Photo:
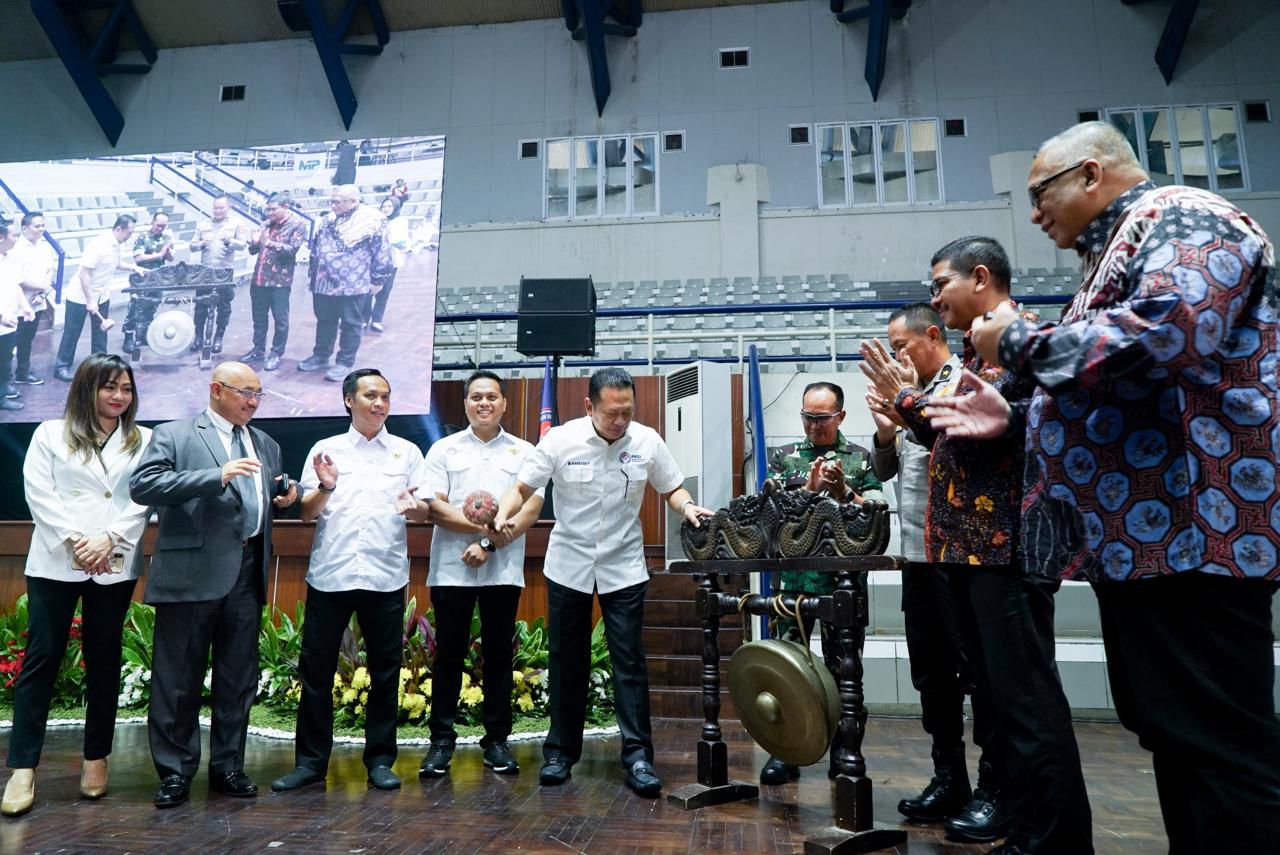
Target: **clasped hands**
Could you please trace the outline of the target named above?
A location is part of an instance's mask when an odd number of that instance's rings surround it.
[[[68,538],[67,542],[72,548],[76,565],[85,573],[91,576],[112,573],[114,569],[111,564],[111,557],[115,545],[112,539],[106,532],[95,535]]]

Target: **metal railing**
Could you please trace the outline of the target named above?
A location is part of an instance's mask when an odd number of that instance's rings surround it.
[[[233,210],[248,220],[256,227],[261,224],[261,218],[243,201],[232,194],[228,194],[215,184],[211,182],[198,181],[162,160],[153,157],[150,161],[149,182],[163,188],[174,196],[207,216],[212,216],[211,204],[207,209],[193,200],[189,191],[178,189],[165,182],[161,176],[173,175],[185,182],[197,191],[209,197],[210,201],[220,196],[226,196]],[[294,212],[307,221],[310,231],[314,231],[314,219],[294,208]]]
[[[55,296],[55,302],[61,303],[61,294],[65,270],[66,254],[59,242],[46,230],[43,235],[55,252],[58,260],[57,267],[53,284]],[[0,178],[0,187],[24,215],[31,212],[12,189]]]
[[[320,154],[325,159],[320,169],[332,169],[337,165],[336,141],[321,149],[304,145],[302,151],[293,151],[282,148],[258,148],[254,147],[223,149],[213,154],[217,165],[225,167],[251,167],[259,169],[293,171],[299,158],[313,159]],[[358,165],[385,165],[438,157],[444,153],[444,137],[418,137],[408,139],[386,138],[369,138],[370,149],[366,151],[359,151],[359,143],[353,142],[357,147],[356,156]],[[204,159],[203,155],[196,153],[195,157]]]
[[[251,183],[243,180],[200,155],[195,153],[194,161],[232,180],[244,191],[262,197],[263,205],[254,205],[246,200],[246,204],[260,219],[265,209],[265,202],[271,197],[271,193],[262,189]],[[308,242],[314,237],[315,222],[313,217],[306,213],[295,203],[290,206],[292,210],[304,219],[308,225]],[[231,198],[235,198],[224,190],[223,194]],[[218,188],[216,184],[210,181],[211,186]]]
[[[836,326],[836,312],[893,310],[918,300],[899,299],[792,303],[695,305],[658,307],[597,309],[596,319],[645,317],[647,329],[633,333],[596,333],[597,344],[645,343],[647,355],[614,359],[564,359],[564,367],[641,366],[683,365],[695,359],[746,366],[754,343],[776,339],[791,341],[825,339],[828,345],[826,354],[757,354],[759,363],[830,363],[833,370],[842,362],[861,360],[859,352],[839,353],[838,339],[884,337],[884,326]],[[518,320],[519,312],[504,311],[481,313],[436,314],[435,350],[443,349],[440,327],[455,327],[459,323],[476,323],[474,343],[458,344],[443,347],[470,346],[471,356],[468,362],[435,363],[436,370],[464,370],[479,367],[508,370],[542,369],[542,361],[487,361],[482,358],[485,350],[509,349],[517,344],[516,336],[484,336],[483,323]],[[817,313],[826,310],[828,317],[825,326],[775,328],[704,330],[655,330],[654,319],[665,316]],[[690,356],[656,356],[656,344],[671,342],[695,344],[703,341],[736,343],[736,354],[712,356],[691,352]],[[1027,295],[1018,301],[1027,306],[1066,305],[1071,299],[1071,295]]]

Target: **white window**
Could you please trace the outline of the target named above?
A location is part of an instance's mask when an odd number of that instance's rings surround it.
[[[944,200],[939,157],[939,127],[936,119],[857,123],[819,124],[817,128],[817,163],[820,207],[832,207],[940,203]]]
[[[1246,190],[1248,186],[1240,122],[1240,112],[1234,104],[1120,108],[1107,110],[1107,119],[1125,134],[1144,168],[1158,185],[1179,184],[1215,191]]]
[[[549,219],[632,216],[656,214],[658,210],[658,134],[633,134],[608,136],[550,139],[545,142],[544,175],[544,218]]]

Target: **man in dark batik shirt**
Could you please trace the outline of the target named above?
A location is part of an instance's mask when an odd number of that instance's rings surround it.
[[[1019,562],[1019,527],[1024,459],[1022,436],[983,441],[959,440],[934,432],[925,414],[937,401],[970,394],[985,379],[1004,400],[1026,402],[1034,385],[986,361],[974,349],[969,331],[975,320],[1003,305],[1013,306],[1009,293],[1010,265],[1003,247],[990,237],[965,237],[947,244],[931,259],[932,303],[948,328],[966,331],[960,383],[954,394],[942,397],[921,394],[912,368],[893,361],[878,342],[863,345],[863,369],[871,381],[877,409],[895,412],[923,445],[931,448],[929,497],[925,527],[927,559],[950,564],[960,634],[976,680],[974,705],[990,708],[995,725],[994,745],[984,745],[976,790],[969,806],[943,823],[950,836],[966,841],[990,841],[1008,834],[1010,842],[1038,852],[1092,853],[1091,817],[1067,700],[1056,671],[1053,621],[1056,582],[1024,575]]]
[[[1217,195],[1185,186],[1158,187],[1148,179],[1124,136],[1106,124],[1085,122],[1044,143],[1034,160],[1028,181],[1034,222],[1062,249],[1076,248],[1082,260],[1083,283],[1057,325],[1038,327],[1000,311],[974,335],[980,353],[1039,385],[1027,411],[985,405],[938,423],[968,434],[1025,420],[1028,460],[1023,511],[1025,565],[1032,574],[1090,580],[1098,597],[1111,691],[1120,719],[1150,751],[1171,853],[1275,851],[1280,834],[1280,724],[1275,717],[1272,603],[1280,574],[1280,491],[1276,479],[1280,426],[1276,388],[1278,288],[1273,243],[1251,217]]]
[[[250,294],[253,323],[253,348],[239,360],[248,364],[265,358],[264,370],[277,370],[288,340],[290,295],[295,273],[297,253],[308,237],[308,225],[304,218],[291,210],[286,197],[277,193],[269,198],[266,207],[266,218],[260,229],[249,241],[248,248],[257,258],[250,280]],[[265,352],[269,317],[274,317],[275,329],[270,353]]]

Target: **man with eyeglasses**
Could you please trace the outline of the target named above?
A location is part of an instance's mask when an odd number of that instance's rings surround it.
[[[802,394],[801,423],[806,439],[777,448],[769,459],[770,476],[782,481],[787,489],[804,488],[814,492],[825,492],[839,502],[859,501],[863,498],[883,499],[882,485],[871,470],[869,453],[866,449],[848,441],[839,429],[845,417],[843,388],[833,383],[821,381],[807,384]],[[782,592],[815,596],[833,593],[837,580],[835,574],[787,570],[781,574],[776,587]],[[771,756],[759,774],[763,784],[784,784],[799,777],[800,768]],[[839,646],[835,633],[821,623],[821,640],[824,659],[834,674],[838,666]],[[808,646],[809,638],[802,635],[796,620],[778,617],[773,623],[774,635]],[[834,742],[829,759],[828,778],[836,777]],[[865,574],[859,574],[857,583],[865,586]]]
[[[1029,409],[1011,408],[982,388],[955,412],[941,412],[935,424],[961,436],[1010,435],[1009,426],[1025,422],[1027,457],[1023,526],[1039,535],[1024,542],[1023,565],[1036,576],[1090,581],[1098,600],[1111,694],[1121,721],[1150,750],[1170,852],[1274,852],[1280,835],[1280,724],[1275,716],[1273,602],[1280,578],[1280,492],[1276,480],[1280,426],[1276,397],[1277,309],[1279,302],[1274,244],[1251,216],[1208,190],[1152,183],[1124,135],[1106,123],[1083,123],[1042,144],[1027,179],[1034,204],[1032,219],[1059,248],[1077,250],[1083,282],[1057,325],[1030,324],[1003,310],[974,328],[974,344],[982,356],[1037,385]]]
[[[1030,398],[1033,384],[985,360],[975,349],[970,330],[985,314],[1013,304],[1010,295],[1011,266],[1003,247],[991,237],[969,236],[948,243],[931,258],[932,304],[948,328],[966,331],[959,384],[953,395],[925,394],[913,366],[892,360],[878,341],[862,344],[862,369],[870,381],[872,410],[895,414],[931,452],[929,502],[924,533],[928,561],[945,564],[955,596],[962,640],[977,683],[977,699],[988,698],[996,729],[995,745],[985,746],[971,803],[943,823],[949,837],[970,842],[989,842],[1008,835],[1001,855],[1028,852],[1087,854],[1092,852],[1091,815],[1067,700],[1056,671],[1053,617],[1057,582],[1023,574],[1019,560],[1022,532],[1020,525],[1024,463],[1022,433],[983,442],[956,438],[934,431],[927,416],[942,402],[969,395],[984,380],[1003,398],[1024,408]]]
[[[354,364],[367,320],[366,309],[372,295],[377,294],[395,274],[386,218],[377,208],[361,204],[357,186],[346,184],[333,187],[330,199],[330,213],[317,228],[313,239],[310,263],[311,287],[316,324],[315,344],[311,356],[299,363],[297,369],[303,372],[325,371],[325,380],[340,383]],[[329,363],[337,344],[335,364]]]
[[[156,507],[160,526],[148,574],[144,601],[155,606],[154,651],[148,732],[154,764],[162,781],[153,799],[158,808],[176,807],[187,800],[191,781],[199,768],[201,749],[199,714],[205,672],[212,651],[212,718],[209,766],[210,790],[239,798],[256,796],[257,788],[243,770],[249,711],[257,691],[258,638],[272,543],[273,509],[291,506],[300,495],[295,483],[281,490],[284,473],[278,443],[249,424],[264,394],[257,376],[248,365],[229,361],[215,367],[209,388],[209,407],[197,417],[159,425],[130,482],[130,496],[141,505]]]

